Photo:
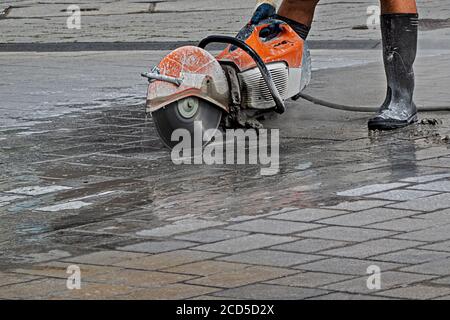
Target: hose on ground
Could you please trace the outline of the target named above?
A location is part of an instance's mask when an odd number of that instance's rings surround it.
[[[338,104],[323,100],[301,93],[300,93],[294,97],[294,100],[301,98],[314,104],[318,105],[337,110],[355,112],[378,112],[380,107],[361,107]],[[432,106],[428,107],[424,107],[418,108],[419,111],[426,112],[437,112],[450,111],[450,106]]]

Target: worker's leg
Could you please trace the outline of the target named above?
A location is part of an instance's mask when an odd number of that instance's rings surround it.
[[[272,17],[278,20],[282,20],[289,24],[299,35],[301,37],[305,40],[308,35],[313,19],[316,6],[320,0],[283,0],[277,15],[275,14],[276,8],[276,0],[257,0],[257,9],[252,18],[250,24],[256,24],[260,21],[264,20],[265,18]]]
[[[312,23],[314,15],[315,9],[319,1],[320,0],[284,0],[282,3],[278,13],[279,15],[290,19],[310,27]]]
[[[387,93],[385,101],[381,107],[379,113],[373,118],[369,120],[369,129],[374,130],[386,130],[395,129],[407,126],[417,121],[417,108],[413,101],[413,97],[415,82],[413,67],[416,56],[417,48],[418,26],[418,17],[416,4],[416,0],[380,0],[382,9],[381,24],[384,63],[387,79]]]

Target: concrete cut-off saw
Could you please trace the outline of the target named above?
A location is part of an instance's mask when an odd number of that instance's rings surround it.
[[[179,48],[168,54],[158,65],[141,75],[149,80],[149,84],[146,108],[151,114],[162,142],[169,148],[173,148],[179,141],[172,141],[172,133],[178,129],[185,129],[194,135],[194,123],[201,123],[202,134],[220,128],[262,128],[260,121],[270,113],[282,114],[286,111],[285,100],[295,98],[309,83],[311,76],[311,64],[309,51],[306,42],[285,22],[268,18],[257,25],[247,25],[237,37],[219,36],[210,36],[201,41],[198,46],[187,46]],[[213,43],[227,44],[225,49],[215,57],[204,48]]]

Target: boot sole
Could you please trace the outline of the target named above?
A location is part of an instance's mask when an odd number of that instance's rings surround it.
[[[380,119],[373,119],[369,120],[368,125],[369,130],[373,131],[374,130],[387,131],[400,129],[406,127],[415,123],[418,122],[418,118],[417,114],[415,114],[407,120],[405,121],[392,120]]]

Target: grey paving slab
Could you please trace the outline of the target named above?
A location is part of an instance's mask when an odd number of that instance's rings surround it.
[[[394,203],[390,201],[374,200],[360,200],[358,201],[349,201],[343,202],[337,205],[333,206],[326,207],[326,208],[339,210],[358,211],[366,210],[384,206]]]
[[[271,246],[283,243],[295,241],[297,238],[291,237],[259,234],[251,235],[228,240],[220,241],[215,243],[207,244],[195,247],[194,249],[198,250],[215,252],[228,253],[234,253],[252,250]]]
[[[334,274],[323,273],[315,272],[302,272],[302,273],[273,280],[267,282],[265,283],[269,284],[298,287],[317,288],[333,283],[340,282],[353,278],[354,276]]]
[[[386,208],[376,208],[342,216],[326,219],[318,221],[320,223],[333,225],[352,226],[366,226],[373,223],[386,221],[404,217],[416,215],[417,212],[406,210],[397,210]]]
[[[260,265],[282,267],[290,267],[301,264],[321,259],[323,259],[323,257],[315,255],[286,252],[277,251],[271,250],[255,250],[224,257],[219,259],[220,260],[231,262],[235,262]]]
[[[431,282],[435,284],[442,285],[450,287],[450,277],[446,277],[442,278],[436,279],[432,281]]]
[[[368,225],[367,227],[378,229],[405,232],[421,230],[430,228],[436,226],[436,222],[429,219],[424,219],[419,217],[417,218],[402,218],[390,221],[373,224]]]
[[[306,209],[297,210],[269,217],[272,219],[278,219],[283,220],[296,221],[309,222],[340,215],[348,213],[349,212],[343,211],[332,210],[326,209],[319,209],[310,208]]]
[[[308,299],[306,300],[315,300],[336,301],[351,301],[356,300],[356,301],[377,300],[390,300],[387,298],[380,297],[369,295],[353,294],[340,292],[338,293],[333,293],[326,295],[314,298]]]
[[[381,239],[377,240],[374,240],[350,246],[334,249],[328,250],[321,253],[324,254],[344,257],[359,258],[365,258],[372,257],[379,254],[386,253],[418,246],[418,245],[423,244],[422,242],[412,241],[407,241],[391,239]]]
[[[241,287],[241,288],[225,290],[212,295],[222,297],[242,299],[259,300],[300,300],[312,297],[323,295],[329,292],[323,290],[306,288],[300,288],[285,286],[262,284],[258,284]]]
[[[404,250],[392,253],[385,254],[373,257],[374,260],[378,260],[398,263],[411,264],[419,264],[437,260],[441,260],[446,258],[450,256],[450,253],[441,252],[428,250],[416,249],[407,249],[409,250]]]
[[[249,234],[246,232],[227,230],[221,229],[217,229],[213,228],[215,229],[204,230],[175,236],[175,238],[181,240],[198,242],[203,243],[209,243],[221,241],[235,238],[242,237]]]
[[[420,247],[420,249],[431,250],[439,251],[450,252],[450,241],[441,241],[443,242],[438,242],[430,245],[426,245],[422,247]]]
[[[447,178],[450,178],[450,174],[448,173],[441,173],[443,174],[428,175],[424,176],[412,177],[401,180],[402,181],[412,183],[425,183],[434,181]]]
[[[306,223],[286,221],[266,219],[257,219],[232,225],[226,228],[232,230],[272,234],[286,235],[312,229],[319,227],[319,225],[314,224],[310,223]]]
[[[417,218],[419,218],[430,221],[436,225],[441,225],[450,223],[450,209],[443,209],[445,210],[441,210],[429,213],[425,213],[417,216]]]
[[[328,285],[324,286],[323,289],[334,291],[338,291],[352,293],[369,294],[373,294],[378,291],[392,289],[398,287],[402,287],[416,283],[423,282],[434,278],[433,276],[416,274],[401,272],[390,271],[386,272],[381,272],[381,289],[369,289],[368,284],[369,275],[355,279],[350,280]]]
[[[403,190],[396,190],[380,193],[374,194],[366,197],[372,198],[388,200],[397,201],[404,201],[418,199],[438,194],[436,192],[424,191],[405,190],[401,189]]]
[[[437,158],[435,159],[431,159],[417,162],[418,167],[419,166],[423,166],[440,168],[450,168],[450,160],[449,162],[448,158]]]
[[[450,288],[441,288],[433,286],[419,285],[409,287],[393,289],[379,293],[384,296],[393,297],[391,298],[407,299],[424,300],[433,299],[444,296],[448,295],[450,292]]]
[[[440,275],[445,276],[450,275],[450,258],[445,258],[447,259],[437,260],[421,264],[403,268],[402,267],[401,271],[417,273],[435,275]]]
[[[381,270],[388,271],[404,266],[403,264],[367,260],[344,258],[332,258],[324,260],[301,265],[295,268],[297,269],[305,271],[323,272],[328,273],[348,275],[361,276],[367,275],[368,268],[375,265],[380,267]]]
[[[225,224],[222,222],[214,221],[210,221],[195,219],[191,219],[187,220],[179,220],[172,224],[161,227],[148,230],[143,230],[135,233],[140,236],[153,237],[163,237],[172,236],[176,234],[184,233],[213,227],[215,227]]]
[[[103,265],[111,265],[115,263],[119,263],[126,260],[130,260],[147,256],[147,254],[141,253],[107,250],[109,251],[101,251],[90,253],[85,255],[68,258],[63,260],[63,261],[80,263],[84,264]]]
[[[422,241],[433,242],[441,241],[450,239],[450,225],[445,225],[441,226],[437,225],[438,226],[423,230],[410,232],[402,234],[395,236],[396,238],[403,239]]]
[[[366,241],[374,239],[386,237],[395,234],[395,232],[384,231],[364,228],[355,227],[335,226],[331,226],[329,227],[325,227],[323,228],[302,233],[303,237],[319,238],[324,239],[329,239],[337,241],[360,242]]]
[[[346,242],[338,241],[334,240],[314,239],[305,239],[280,245],[272,247],[269,249],[276,250],[293,252],[304,253],[313,253],[329,249],[343,246],[349,244]]]
[[[433,182],[425,184],[420,184],[410,187],[412,189],[423,190],[427,190],[443,192],[450,192],[450,181],[448,180],[443,180],[441,181]]]
[[[119,247],[117,249],[119,250],[135,252],[152,253],[160,253],[167,252],[179,249],[183,249],[195,246],[196,243],[184,241],[178,241],[169,240],[165,241],[149,241],[136,244]]]
[[[450,204],[450,197],[446,194],[442,194],[438,195],[432,196],[426,198],[413,200],[408,201],[400,203],[388,205],[388,207],[399,209],[412,210],[418,210],[428,212],[436,211],[436,210],[449,208]]]
[[[405,183],[389,183],[385,184],[377,184],[365,186],[337,193],[338,196],[347,197],[358,197],[367,195],[377,193],[384,191],[395,189],[407,186],[409,184]]]

